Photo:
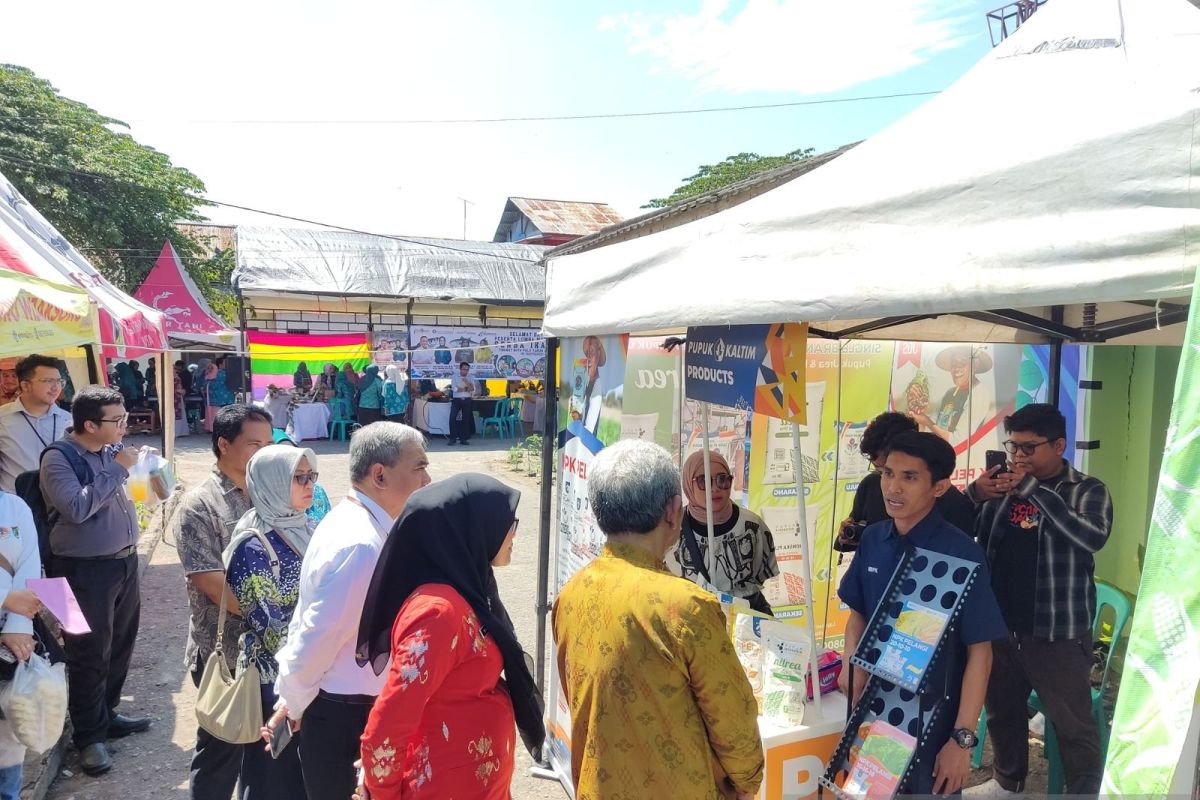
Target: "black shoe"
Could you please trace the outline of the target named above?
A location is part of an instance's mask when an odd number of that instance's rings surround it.
[[[90,776],[98,776],[106,773],[112,769],[113,762],[105,744],[101,742],[85,745],[80,752],[80,765],[84,773]]]
[[[460,444],[465,446],[470,444],[469,440],[462,440],[460,443]]]
[[[450,439],[446,442],[448,446],[452,446],[456,444],[456,442],[454,439]]]
[[[132,734],[147,731],[151,726],[152,720],[148,717],[131,717],[121,714],[115,714],[110,719],[108,727],[108,739],[114,739],[121,738]]]

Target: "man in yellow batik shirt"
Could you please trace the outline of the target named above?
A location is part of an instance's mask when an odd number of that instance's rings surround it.
[[[652,443],[628,439],[602,450],[589,471],[588,494],[592,512],[608,540],[602,554],[565,584],[554,606],[553,623],[559,672],[572,717],[571,744],[573,776],[577,800],[630,800],[667,796],[674,800],[751,800],[762,782],[764,765],[755,698],[725,630],[725,619],[714,596],[665,570],[664,555],[678,542],[682,511],[679,474],[666,450]]]

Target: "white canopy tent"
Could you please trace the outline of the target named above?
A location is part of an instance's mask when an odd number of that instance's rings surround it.
[[[1054,0],[947,90],[887,130],[806,175],[733,208],[669,230],[580,253],[548,258],[545,332],[552,336],[652,331],[691,325],[809,321],[816,336],[965,341],[1089,341],[1179,343],[1200,252],[1200,12],[1185,0]]]

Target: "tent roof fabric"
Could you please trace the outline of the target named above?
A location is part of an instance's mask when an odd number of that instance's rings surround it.
[[[0,323],[5,329],[5,335],[0,338],[0,357],[23,356],[30,353],[32,349],[42,353],[94,342],[96,334],[95,306],[85,290],[73,286],[47,281],[7,269],[0,269]]]
[[[759,173],[751,177],[629,219],[556,247],[547,257],[554,258],[592,249],[645,234],[641,231],[659,230],[683,224],[696,215],[702,216],[720,209],[746,201],[803,175],[829,162],[855,147],[857,143],[851,143],[836,149]]]
[[[510,230],[521,214],[527,217],[542,234],[555,234],[575,236],[584,236],[621,222],[624,218],[614,209],[605,203],[510,197],[507,201],[494,237],[495,242],[508,241]]]
[[[545,287],[544,271],[540,261],[547,248],[529,245],[408,237],[400,238],[318,229],[290,229],[240,226],[237,231],[237,266],[232,280],[243,294],[272,295],[300,294],[389,299],[408,298],[423,300],[466,301],[482,304],[542,305]]]
[[[106,348],[106,355],[131,358],[167,348],[168,343],[160,313],[139,302],[115,287],[30,204],[4,175],[0,172],[0,266],[60,284],[64,283],[82,287],[96,302],[99,309],[100,341]]]
[[[564,257],[550,254],[544,331],[557,336],[652,330],[673,326],[802,320],[814,322],[920,317],[1115,301],[1151,301],[1188,296],[1200,258],[1200,42],[1200,11],[1186,0],[1058,0],[1048,4],[950,88],[870,140],[796,180],[725,211],[655,234]],[[959,324],[930,330],[930,339],[958,336]]]
[[[172,243],[168,240],[164,244],[155,264],[135,294],[136,299],[163,313],[166,332],[174,340],[207,343],[231,343],[236,333],[220,321],[186,271]]]

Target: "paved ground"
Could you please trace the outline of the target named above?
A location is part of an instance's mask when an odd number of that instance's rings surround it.
[[[98,780],[79,774],[75,751],[66,753],[62,772],[47,796],[53,800],[134,800],[187,797],[186,779],[195,730],[193,707],[195,690],[181,663],[187,630],[187,604],[182,571],[169,534],[156,549],[143,578],[143,612],[141,630],[123,702],[126,709],[152,715],[156,721],[151,732],[111,743],[116,769]],[[513,565],[497,571],[501,591],[525,648],[532,653],[535,645],[536,546],[538,531],[538,486],[536,481],[508,468],[506,448],[493,440],[477,440],[469,447],[448,447],[439,440],[431,444],[431,474],[435,480],[463,471],[489,472],[523,492]],[[321,481],[335,502],[348,489],[346,444],[341,442],[305,442],[318,453]],[[512,795],[516,800],[560,800],[566,796],[558,784],[530,777],[531,760],[519,749]],[[190,437],[179,440],[177,464],[180,478],[192,484],[205,478],[213,461],[206,439]]]

